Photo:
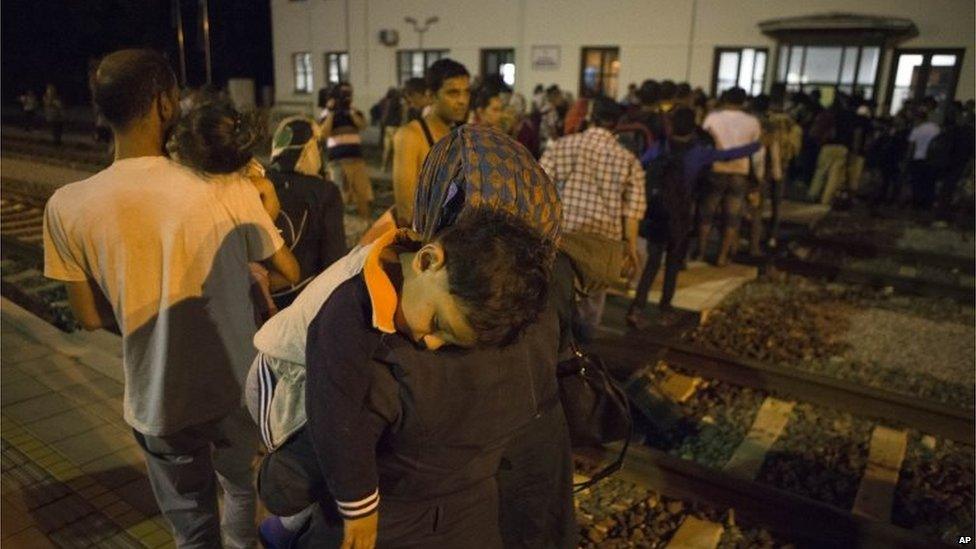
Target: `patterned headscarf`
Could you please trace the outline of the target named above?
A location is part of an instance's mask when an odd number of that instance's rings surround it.
[[[280,121],[274,133],[272,142],[271,163],[271,169],[283,173],[294,172],[312,176],[319,176],[322,166],[321,152],[318,145],[320,130],[318,125],[311,118],[303,116],[293,116]]]
[[[430,241],[442,229],[452,224],[467,207],[486,205],[504,209],[520,218],[539,231],[543,237],[555,244],[558,238],[562,212],[556,187],[538,163],[522,145],[498,130],[484,126],[467,125],[453,131],[434,145],[429,152],[419,176],[414,212],[413,227],[425,241]]]

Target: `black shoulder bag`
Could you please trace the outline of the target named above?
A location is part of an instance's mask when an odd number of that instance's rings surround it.
[[[560,363],[557,369],[560,397],[573,447],[598,445],[623,440],[622,448],[617,458],[585,482],[574,485],[574,491],[579,491],[587,488],[619,470],[623,463],[629,444],[633,424],[627,396],[610,377],[603,362],[599,357],[587,353],[573,343],[573,357]]]

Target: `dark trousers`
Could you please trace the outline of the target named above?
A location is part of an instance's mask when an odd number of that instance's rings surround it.
[[[676,289],[676,281],[688,249],[688,241],[687,230],[683,230],[678,236],[670,235],[666,242],[647,241],[648,258],[638,284],[632,309],[644,310],[649,292],[660,267],[663,257],[665,265],[665,275],[662,294],[659,304],[659,308],[669,308]]]
[[[898,201],[901,190],[901,172],[898,166],[898,162],[885,163],[883,161],[880,168],[881,179],[881,183],[875,198],[875,204],[884,204]]]
[[[932,206],[935,196],[935,175],[928,161],[924,160],[913,160],[909,163],[908,168],[912,191],[912,204],[915,209],[928,209]]]
[[[50,121],[49,124],[51,130],[53,143],[57,145],[62,145],[62,137],[64,126],[64,121]]]

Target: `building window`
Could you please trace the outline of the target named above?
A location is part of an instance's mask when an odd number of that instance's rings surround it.
[[[295,93],[312,93],[313,89],[313,73],[311,59],[311,54],[308,52],[293,53],[293,62],[295,81],[294,80]]]
[[[448,50],[444,49],[438,50],[401,50],[397,52],[398,82],[401,86],[407,80],[414,77],[424,77],[426,68],[438,60],[444,57],[448,54]]]
[[[780,44],[777,63],[777,82],[785,83],[788,91],[800,91],[809,92],[815,89],[820,89],[822,103],[826,105],[832,102],[835,89],[854,95],[860,94],[868,100],[874,97],[881,52],[880,46],[821,46],[786,44]]]
[[[726,90],[737,86],[743,89],[750,95],[759,95],[763,91],[768,53],[766,48],[716,48],[713,66],[712,91],[713,96],[717,96]]]
[[[620,66],[618,47],[584,47],[581,51],[581,63],[579,93],[585,95],[601,94],[611,98],[616,98],[618,89],[618,78]]]
[[[332,84],[336,84],[349,81],[348,69],[349,57],[348,52],[329,52],[325,54],[326,68],[326,73],[327,83]]]
[[[481,73],[483,80],[490,76],[499,75],[507,86],[513,87],[515,83],[515,53],[514,49],[481,49]]]
[[[889,114],[894,115],[899,111],[906,100],[918,100],[929,96],[940,102],[954,99],[963,56],[965,49],[899,49],[894,51],[888,89],[888,96]]]

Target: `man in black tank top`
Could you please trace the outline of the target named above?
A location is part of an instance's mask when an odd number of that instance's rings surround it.
[[[464,65],[446,58],[437,61],[428,68],[426,76],[428,87],[433,99],[430,114],[407,124],[398,130],[394,138],[393,184],[397,225],[408,226],[413,215],[414,198],[418,175],[430,148],[456,125],[464,122],[467,117],[470,98],[470,75]]]

